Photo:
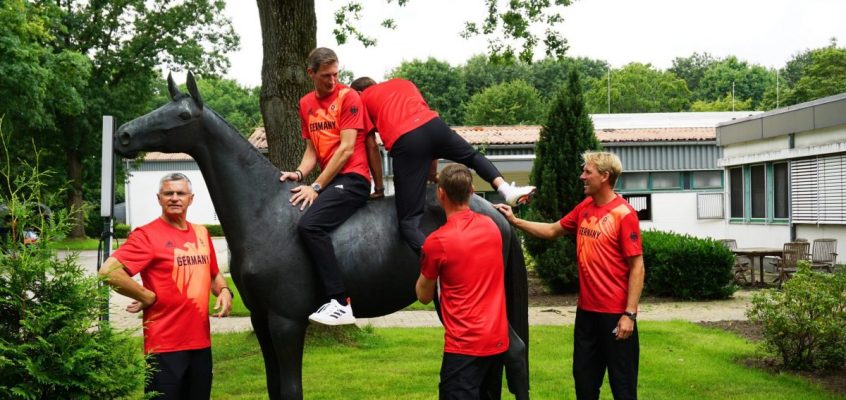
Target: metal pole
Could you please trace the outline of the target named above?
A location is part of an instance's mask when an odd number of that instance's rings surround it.
[[[115,172],[113,142],[113,134],[116,128],[114,116],[103,116],[102,125],[102,132],[101,195],[101,216],[103,219],[103,231],[100,242],[101,247],[101,252],[98,256],[97,270],[109,258],[112,245],[113,231],[114,189],[114,178]],[[101,306],[101,321],[108,323],[109,319],[109,288],[106,284],[100,289],[106,292],[106,300]]]

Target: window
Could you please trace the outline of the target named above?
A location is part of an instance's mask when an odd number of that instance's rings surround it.
[[[750,167],[750,182],[751,204],[751,217],[763,219],[766,218],[766,198],[766,170],[765,165],[754,165]]]
[[[723,193],[717,192],[713,192],[709,193],[697,193],[697,219],[724,219],[724,212]]]
[[[680,172],[652,172],[652,189],[677,189],[681,188],[681,176]]]
[[[707,189],[722,188],[722,171],[692,171],[693,189]]]
[[[620,183],[620,190],[644,190],[648,189],[648,173],[642,172],[636,173],[625,173],[621,176],[622,180]]]
[[[821,224],[846,224],[846,154],[792,161],[790,165],[791,201],[792,221],[798,223]]]
[[[742,219],[744,215],[743,208],[744,193],[743,186],[743,168],[739,167],[729,169],[730,185],[730,217],[735,218]]]
[[[773,164],[773,217],[779,219],[786,219],[789,217],[788,204],[788,164],[786,163],[777,163]]]
[[[623,194],[622,196],[637,212],[638,217],[640,221],[647,221],[651,220],[651,194]]]

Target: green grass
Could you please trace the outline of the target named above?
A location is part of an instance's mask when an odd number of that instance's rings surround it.
[[[227,285],[233,292],[235,296],[232,306],[230,317],[249,317],[250,313],[244,304],[241,296],[233,282],[231,277],[226,277]],[[210,315],[218,313],[214,309],[216,299],[212,294],[209,298],[209,311]]]
[[[428,304],[423,304],[418,301],[415,301],[415,302],[403,309],[403,311],[435,311],[434,301],[433,301]]]
[[[790,399],[841,399],[802,378],[788,374],[774,374],[746,367],[736,360],[756,356],[756,346],[732,334],[716,329],[703,328],[691,322],[640,322],[641,344],[639,395],[645,399],[753,399],[767,400]],[[311,340],[305,351],[303,378],[306,399],[436,399],[439,368],[442,352],[442,330],[437,328],[364,329],[358,336],[356,345],[340,345]],[[213,335],[215,374],[212,399],[267,399],[263,363],[258,345],[252,333]],[[571,373],[572,351],[572,326],[558,327],[531,327],[530,356],[532,395],[533,399],[574,399],[574,393]],[[601,399],[612,399],[607,383],[603,386]]]
[[[54,250],[80,251],[87,250],[98,250],[99,239],[91,238],[75,239],[67,238],[62,240],[50,242],[47,246]],[[113,240],[113,249],[117,248],[118,240]],[[123,243],[124,239],[119,239],[119,243]]]

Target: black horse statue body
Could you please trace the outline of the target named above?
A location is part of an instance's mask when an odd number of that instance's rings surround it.
[[[322,286],[297,232],[296,226],[302,212],[288,203],[294,183],[279,181],[280,171],[221,117],[203,104],[193,77],[189,72],[187,83],[189,94],[181,93],[169,75],[168,82],[172,102],[123,125],[115,133],[114,146],[116,153],[132,158],[140,151],[183,152],[192,156],[200,168],[226,236],[231,254],[231,274],[246,306],[250,309],[252,324],[263,353],[269,399],[301,399],[303,395],[301,374],[304,339],[308,323],[307,316],[325,301]],[[386,315],[406,307],[416,299],[414,288],[419,272],[418,258],[401,238],[392,196],[370,202],[331,234],[356,317],[372,317]],[[511,328],[511,346],[505,363],[509,389],[519,399],[528,399],[528,327],[526,271],[519,241],[505,219],[487,202],[476,195],[470,204],[473,209],[492,217],[502,231],[506,274],[507,311]],[[445,222],[444,212],[428,195],[423,231],[430,232]]]

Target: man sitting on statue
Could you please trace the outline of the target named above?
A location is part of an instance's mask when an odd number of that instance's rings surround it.
[[[371,128],[359,95],[356,91],[338,82],[338,59],[333,50],[326,48],[316,48],[309,54],[307,62],[307,72],[316,89],[301,98],[299,111],[303,137],[306,141],[306,148],[298,168],[292,172],[283,171],[279,179],[300,182],[319,164],[321,172],[311,185],[301,185],[293,188],[290,203],[305,211],[298,224],[298,232],[322,280],[327,297],[327,303],[309,316],[309,320],[326,325],[353,324],[355,320],[341,275],[334,249],[329,234],[368,202],[371,186],[368,160],[365,148],[365,141]]]

